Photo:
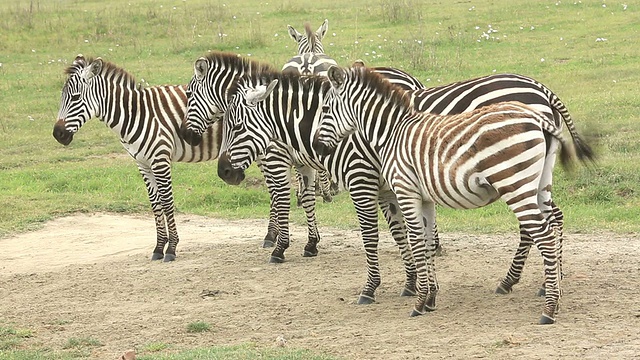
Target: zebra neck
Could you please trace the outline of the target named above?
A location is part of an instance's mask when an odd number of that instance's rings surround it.
[[[153,106],[153,102],[150,101],[152,88],[139,89],[126,87],[121,84],[110,84],[108,89],[100,99],[100,111],[95,115],[117,134],[118,134],[123,142],[128,142],[130,137],[129,133],[131,129],[135,128],[134,124],[144,121],[153,115],[149,108]]]
[[[380,153],[384,152],[385,148],[393,147],[394,145],[390,140],[394,139],[394,134],[401,131],[406,127],[407,123],[405,120],[408,119],[413,112],[411,108],[408,108],[400,104],[394,104],[383,98],[377,102],[376,101],[366,102],[362,102],[366,106],[360,112],[356,126],[367,142],[369,142],[373,149]],[[379,108],[380,101],[383,102],[383,106]]]

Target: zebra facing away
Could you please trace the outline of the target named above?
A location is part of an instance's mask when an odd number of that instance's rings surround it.
[[[215,125],[207,130],[199,146],[189,146],[179,135],[180,124],[185,115],[186,99],[185,86],[172,86],[136,87],[135,79],[123,69],[101,59],[85,58],[80,54],[66,70],[68,77],[63,87],[58,118],[53,130],[53,136],[61,144],[68,145],[82,125],[93,117],[97,117],[118,135],[123,146],[134,159],[143,178],[154,215],[157,235],[157,243],[152,255],[153,260],[173,261],[176,256],[176,248],[179,240],[174,217],[174,202],[172,189],[171,168],[172,161],[197,162],[215,159],[218,155],[220,140],[219,126]]]
[[[335,67],[327,74],[332,85],[324,108],[325,114],[315,136],[314,147],[320,154],[328,154],[350,133],[357,132],[371,145],[381,162],[382,175],[396,195],[399,206],[407,224],[410,247],[416,265],[418,297],[411,315],[416,316],[434,310],[438,288],[434,260],[435,246],[431,230],[435,219],[435,203],[451,208],[466,209],[481,207],[502,198],[516,216],[522,229],[528,233],[543,257],[545,280],[545,303],[540,324],[554,324],[561,293],[559,283],[560,266],[554,229],[548,218],[551,210],[550,181],[555,159],[548,157],[545,136],[553,137],[561,144],[560,153],[563,165],[568,165],[573,159],[558,127],[549,119],[532,108],[518,102],[500,103],[458,115],[444,116],[414,111],[407,94],[391,86],[374,73],[360,67],[345,70]],[[582,144],[574,139],[573,143],[581,161],[592,156]]]

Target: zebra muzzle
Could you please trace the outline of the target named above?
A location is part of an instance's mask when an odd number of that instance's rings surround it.
[[[245,176],[244,170],[240,168],[234,168],[231,163],[227,152],[223,152],[218,159],[218,176],[228,184],[233,185],[238,185],[244,180]]]
[[[63,119],[59,119],[55,124],[53,130],[53,137],[61,144],[66,146],[66,145],[70,144],[73,139],[74,133],[67,130],[65,126],[65,122]]]

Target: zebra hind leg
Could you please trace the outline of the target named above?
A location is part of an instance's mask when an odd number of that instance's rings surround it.
[[[512,263],[507,273],[506,277],[502,279],[495,292],[498,294],[507,294],[511,292],[514,285],[519,282],[524,266],[532,245],[533,245],[533,240],[527,231],[521,226],[520,229],[520,242],[512,261]]]

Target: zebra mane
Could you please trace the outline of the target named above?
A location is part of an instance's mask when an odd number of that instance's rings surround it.
[[[310,51],[313,53],[317,52],[316,51],[316,42],[317,38],[316,35],[311,28],[310,24],[308,22],[303,26],[305,26],[305,30],[309,46]]]
[[[133,75],[132,75],[122,68],[110,62],[103,60],[101,72],[101,76],[107,76],[112,79],[118,79],[118,81],[128,84],[131,88],[135,88],[136,81]],[[77,60],[65,69],[65,74],[70,75],[74,74],[82,70],[92,64],[96,59],[91,57],[88,58],[76,59]]]
[[[219,67],[229,70],[234,70],[241,73],[247,73],[277,71],[272,65],[243,57],[236,54],[224,52],[213,51],[207,54],[205,58],[209,63],[213,63],[219,65]]]
[[[412,109],[409,96],[405,90],[388,81],[382,76],[368,68],[360,66],[349,68],[346,69],[346,75],[351,78],[351,80],[373,89],[376,93],[388,98],[393,103],[401,106],[406,109]]]
[[[306,88],[313,89],[324,87],[324,90],[328,90],[330,84],[325,76],[308,75],[302,76],[296,73],[284,73],[274,69],[269,70],[253,71],[236,78],[228,89],[227,94],[228,99],[230,99],[245,87],[249,86],[253,88],[260,85],[269,85],[273,79],[279,79],[278,87],[286,86],[287,87],[293,83],[297,83]]]

